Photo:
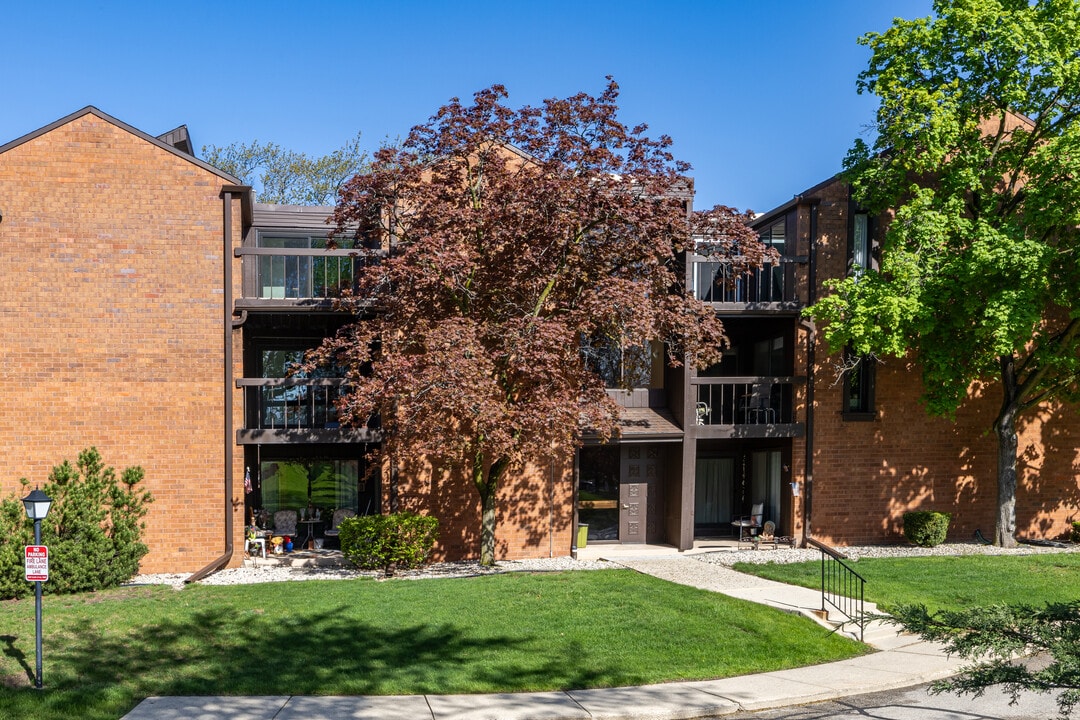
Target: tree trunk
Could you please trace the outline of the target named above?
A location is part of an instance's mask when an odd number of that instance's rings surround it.
[[[495,562],[495,532],[496,528],[495,485],[489,481],[478,486],[481,499],[481,515],[482,519],[481,532],[480,564],[484,566],[493,566]]]
[[[1001,362],[1004,401],[998,417],[994,424],[994,429],[998,439],[998,478],[997,511],[994,540],[995,545],[1006,548],[1016,547],[1015,533],[1016,529],[1017,454],[1018,442],[1015,422],[1018,409],[1018,389],[1015,373],[1015,362],[1013,356],[1003,356]]]
[[[481,502],[481,534],[480,563],[484,566],[493,566],[495,562],[496,502],[496,493],[501,476],[507,464],[506,460],[502,458],[494,462],[484,475],[484,453],[477,453],[474,459],[473,474],[473,479],[479,493]]]
[[[1014,417],[1014,413],[1010,412],[997,423],[996,431],[998,438],[998,478],[997,513],[994,544],[1006,548],[1016,547],[1015,533],[1016,527],[1017,452],[1018,444]]]

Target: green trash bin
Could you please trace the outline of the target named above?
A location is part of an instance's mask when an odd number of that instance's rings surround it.
[[[578,528],[577,543],[577,548],[580,549],[587,547],[588,529],[588,524],[579,524]]]

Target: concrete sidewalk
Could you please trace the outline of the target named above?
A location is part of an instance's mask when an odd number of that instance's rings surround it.
[[[880,652],[829,664],[710,681],[673,683],[638,687],[519,694],[325,697],[315,696],[226,697],[149,697],[125,716],[124,720],[534,720],[609,719],[671,720],[717,716],[739,712],[828,700],[850,695],[915,685],[955,674],[962,661],[945,657],[940,647],[880,626],[867,629],[866,641]],[[821,623],[814,611],[820,608],[820,593],[749,576],[684,555],[660,554],[654,556],[613,558],[618,563],[647,574],[806,615]]]

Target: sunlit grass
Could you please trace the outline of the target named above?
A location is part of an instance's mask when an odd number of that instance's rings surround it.
[[[977,555],[891,558],[866,558],[848,564],[866,580],[865,597],[883,610],[902,604],[924,603],[929,609],[960,609],[997,603],[1023,603],[1040,606],[1048,602],[1065,602],[1080,598],[1080,553],[1056,553],[1036,555],[1010,556]],[[806,563],[757,565],[742,563],[735,565],[736,570],[779,581],[814,588],[820,587],[821,571],[820,561]]]
[[[519,573],[476,578],[411,581],[313,581],[234,586],[190,586],[179,592],[165,587],[124,588],[100,593],[45,598],[44,691],[30,688],[34,661],[33,600],[14,601],[0,604],[0,679],[0,717],[69,718],[117,718],[149,695],[384,694],[505,692],[615,686],[729,676],[835,660],[865,651],[862,646],[832,635],[809,621],[746,602],[621,570],[536,575]]]

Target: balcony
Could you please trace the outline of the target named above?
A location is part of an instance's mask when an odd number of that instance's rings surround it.
[[[718,311],[741,312],[757,312],[798,311],[803,306],[796,293],[796,269],[802,258],[781,257],[779,263],[767,265],[758,270],[736,274],[728,262],[713,260],[699,256],[692,256],[692,289],[696,299],[713,304]]]
[[[336,402],[347,390],[346,380],[336,378],[241,378],[236,380],[236,387],[243,389],[245,428],[237,431],[237,443],[245,444],[312,442],[329,443],[356,442],[378,442],[377,427],[341,429]]]
[[[242,259],[242,296],[236,304],[239,310],[303,309],[325,309],[331,307],[333,299],[341,296],[344,291],[354,291],[359,270],[366,264],[377,262],[380,255],[376,251],[349,249],[329,250],[320,248],[241,247],[234,250],[234,255]]]
[[[806,381],[798,377],[697,377],[690,380],[696,391],[696,435],[706,437],[797,437],[804,433],[803,425],[798,422],[794,406],[797,386]]]

